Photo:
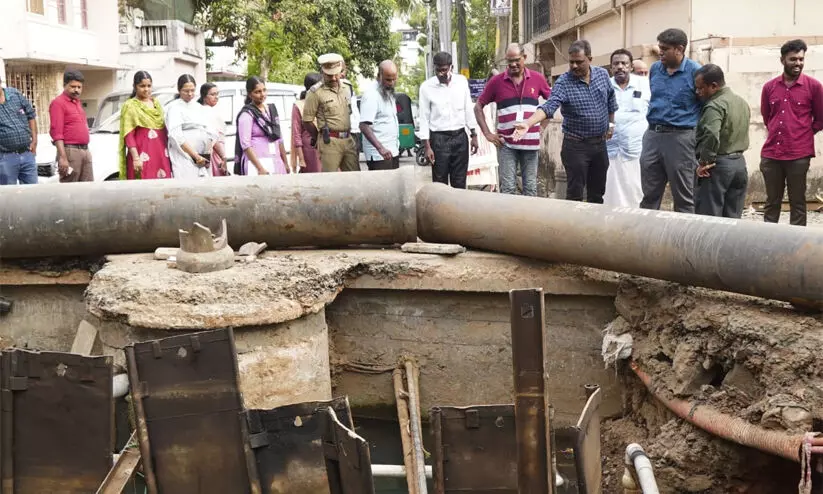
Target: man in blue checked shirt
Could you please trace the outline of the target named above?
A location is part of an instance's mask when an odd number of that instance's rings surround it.
[[[591,47],[588,41],[576,40],[569,48],[569,71],[561,75],[554,84],[550,98],[526,121],[515,125],[514,140],[519,139],[534,125],[552,116],[559,108],[563,117],[562,128],[564,136],[561,155],[567,178],[566,200],[583,201],[585,188],[587,202],[603,204],[609,160],[606,141],[611,138],[614,128],[614,119],[618,106],[608,71],[600,67],[591,67]]]
[[[640,161],[642,187],[644,196],[639,207],[647,209],[659,209],[667,182],[670,184],[675,212],[694,213],[694,192],[698,162],[696,158],[696,128],[702,106],[695,93],[695,74],[701,65],[685,56],[688,39],[686,33],[679,29],[667,29],[657,36],[661,59],[652,65],[649,74],[651,97],[647,119],[649,127],[643,139]]]
[[[37,144],[37,138],[36,113],[29,101],[15,88],[0,88],[0,185],[36,184],[38,180],[35,156]]]

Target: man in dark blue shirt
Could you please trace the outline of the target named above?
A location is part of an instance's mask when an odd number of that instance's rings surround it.
[[[687,34],[680,29],[667,29],[657,37],[660,50],[660,61],[654,63],[649,71],[651,98],[647,119],[650,126],[644,136],[642,152],[640,159],[642,188],[644,197],[639,207],[649,209],[659,209],[667,181],[670,185],[676,212],[694,213],[694,198],[695,176],[698,163],[695,155],[696,141],[695,129],[700,115],[701,105],[695,93],[694,77],[701,65],[686,57]]]
[[[569,47],[569,60],[570,70],[559,77],[553,86],[551,96],[527,121],[515,124],[514,139],[519,139],[534,125],[552,116],[559,107],[563,116],[562,129],[564,134],[561,155],[567,178],[566,200],[582,201],[585,188],[588,202],[602,204],[609,161],[606,142],[612,135],[614,127],[614,115],[618,108],[614,89],[610,81],[610,75],[604,68],[591,66],[591,47],[588,41],[578,39]]]
[[[37,173],[35,155],[37,143],[37,131],[35,110],[27,99],[14,88],[0,88],[0,185],[16,185],[18,181],[22,184],[37,184]]]

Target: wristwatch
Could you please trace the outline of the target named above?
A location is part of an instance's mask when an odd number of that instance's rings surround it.
[[[474,128],[470,129],[470,135],[471,137],[475,137],[477,136],[476,131],[477,130],[473,129]]]

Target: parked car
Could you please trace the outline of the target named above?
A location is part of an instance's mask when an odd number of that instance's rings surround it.
[[[130,96],[131,90],[112,92],[103,100],[90,132],[89,149],[92,155],[95,181],[119,180],[119,132],[121,107]],[[226,123],[226,148],[227,158],[233,159],[236,132],[235,119],[245,101],[245,82],[216,82],[219,92],[218,112]],[[266,102],[274,104],[277,108],[286,149],[290,151],[291,135],[291,108],[304,87],[298,85],[267,83],[268,97]],[[38,135],[37,164],[40,183],[55,182],[59,181],[56,163],[56,150],[48,133]],[[175,87],[155,87],[152,94],[165,106],[173,100],[177,92]]]

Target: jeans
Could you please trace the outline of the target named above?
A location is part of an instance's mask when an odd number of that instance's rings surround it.
[[[512,149],[504,145],[498,149],[499,177],[501,193],[508,194],[516,194],[516,173],[518,161],[521,168],[521,174],[523,185],[523,196],[537,196],[537,188],[538,151],[522,150]]]
[[[15,185],[19,182],[21,184],[38,184],[38,178],[35,155],[28,151],[23,153],[6,153],[0,152],[0,185]]]
[[[760,169],[764,178],[767,197],[766,204],[764,208],[764,222],[777,223],[779,219],[785,190],[787,190],[790,204],[790,225],[806,226],[807,221],[806,190],[807,186],[806,179],[810,164],[810,158],[804,158],[792,161],[774,160],[767,158],[761,158]]]
[[[561,153],[561,159],[566,172],[567,180],[567,187],[566,200],[575,201],[583,201],[585,192],[585,199],[590,203],[598,203],[602,205],[606,187],[606,180],[609,164],[609,160],[605,141],[599,138],[588,139],[581,141],[565,137],[562,144]]]

